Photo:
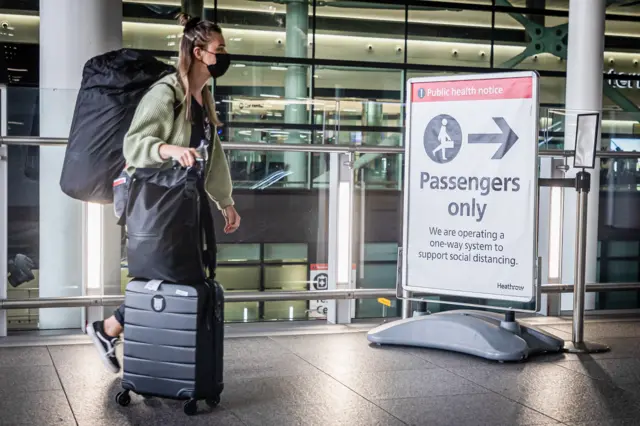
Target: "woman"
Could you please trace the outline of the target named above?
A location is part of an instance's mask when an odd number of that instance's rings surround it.
[[[240,217],[235,209],[232,197],[232,184],[228,166],[216,130],[219,123],[215,111],[215,105],[210,92],[205,86],[209,79],[221,77],[229,69],[230,59],[225,47],[225,41],[219,25],[181,14],[178,21],[185,27],[180,47],[178,72],[164,77],[151,88],[139,103],[123,145],[123,151],[128,167],[127,172],[131,175],[136,168],[171,167],[174,159],[184,167],[192,167],[200,156],[197,149],[203,142],[214,145],[206,169],[204,188],[225,218],[225,233],[232,233],[240,226]],[[108,369],[116,374],[121,367],[115,355],[115,346],[124,326],[124,305],[121,305],[110,318],[88,325],[87,330]],[[176,99],[181,102],[179,113],[175,114]]]

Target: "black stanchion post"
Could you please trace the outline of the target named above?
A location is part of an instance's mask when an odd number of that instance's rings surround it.
[[[565,350],[570,353],[592,353],[608,351],[609,347],[601,344],[584,341],[584,318],[586,287],[586,254],[588,203],[588,195],[590,190],[591,180],[591,176],[589,172],[583,170],[577,173],[575,183],[577,194],[577,203],[576,214],[577,218],[576,231],[576,238],[574,280],[574,300],[573,313],[572,342],[565,342]]]

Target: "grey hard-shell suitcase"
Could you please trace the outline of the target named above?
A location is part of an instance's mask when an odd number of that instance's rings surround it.
[[[134,279],[127,286],[125,296],[124,355],[122,386],[124,390],[116,396],[118,404],[125,406],[130,402],[130,391],[146,397],[156,396],[166,398],[186,400],[184,406],[185,413],[191,415],[197,413],[197,400],[206,400],[210,406],[218,406],[223,386],[224,290],[216,281],[207,281],[201,285],[185,285]]]

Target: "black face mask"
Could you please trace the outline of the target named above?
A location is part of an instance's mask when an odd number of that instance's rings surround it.
[[[208,65],[207,67],[210,74],[214,79],[218,78],[224,75],[227,71],[230,65],[231,60],[230,59],[230,54],[226,53],[216,53],[216,64]]]

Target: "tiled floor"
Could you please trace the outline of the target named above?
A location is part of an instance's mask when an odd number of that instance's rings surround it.
[[[462,355],[425,349],[370,346],[360,328],[298,327],[296,336],[282,326],[258,337],[229,337],[225,344],[225,387],[221,406],[212,410],[201,404],[198,416],[187,417],[182,413],[181,403],[157,399],[145,400],[135,394],[129,407],[119,407],[113,399],[120,388],[119,376],[107,373],[91,346],[75,335],[73,344],[0,348],[0,425],[199,425],[276,425],[280,426],[345,425],[353,426],[394,425],[462,426],[467,425],[553,425],[616,426],[640,424],[640,319],[587,321],[586,337],[611,344],[612,352],[592,356],[546,355],[515,364],[500,364]],[[530,320],[542,324],[544,329],[564,338],[569,338],[570,321],[546,318]],[[251,326],[232,326],[228,336],[259,334],[259,327],[249,332]]]

